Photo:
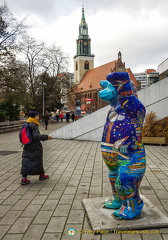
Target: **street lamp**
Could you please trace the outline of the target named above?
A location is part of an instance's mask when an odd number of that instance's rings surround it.
[[[44,115],[44,86],[48,85],[47,84],[43,82],[42,84],[41,82],[42,87],[42,91],[43,95],[42,93],[43,97],[42,95],[43,108],[43,117]]]

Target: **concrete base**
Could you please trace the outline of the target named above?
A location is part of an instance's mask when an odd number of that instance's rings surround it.
[[[134,219],[130,220],[126,220],[122,219],[120,220],[113,216],[113,214],[114,210],[110,209],[103,208],[102,205],[105,199],[108,199],[105,197],[89,199],[83,199],[83,203],[86,211],[88,215],[93,231],[100,230],[121,230],[146,229],[162,227],[168,227],[168,218],[146,198],[142,195],[141,196],[145,204],[141,213],[141,215]]]

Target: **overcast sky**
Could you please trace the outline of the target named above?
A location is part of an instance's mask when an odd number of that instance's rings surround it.
[[[168,57],[168,0],[82,0],[6,0],[7,4],[9,8],[17,19],[20,20],[27,16],[27,24],[31,25],[30,34],[38,40],[42,40],[49,44],[56,43],[57,46],[61,46],[64,53],[69,54],[70,60],[70,65],[69,70],[73,72],[73,57],[76,53],[76,40],[78,37],[78,27],[81,21],[82,5],[84,5],[86,22],[87,22],[89,35],[91,39],[91,52],[95,54],[95,67],[96,67],[117,59],[119,48],[122,53],[122,59],[133,72],[142,72],[149,68],[153,68],[157,70],[158,65]],[[0,0],[0,4],[4,1]]]

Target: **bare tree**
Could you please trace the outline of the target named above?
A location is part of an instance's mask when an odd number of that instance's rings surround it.
[[[28,66],[29,72],[29,88],[36,108],[38,107],[40,108],[39,104],[42,87],[42,84],[46,83],[45,96],[45,101],[49,106],[58,105],[56,104],[58,101],[60,106],[60,97],[63,91],[60,89],[67,88],[68,84],[68,78],[61,78],[60,75],[63,72],[67,71],[68,61],[67,55],[65,56],[60,47],[56,47],[54,43],[51,47],[46,47],[44,42],[39,43],[33,38],[25,34],[24,41],[21,45],[20,52],[22,52],[25,57],[26,62]]]
[[[67,72],[68,64],[68,60],[69,60],[67,56],[65,56],[61,48],[62,47],[57,47],[54,43],[52,46],[48,47],[45,48],[43,56],[43,61],[44,59],[43,65],[48,73],[51,77],[55,77],[59,75],[62,72]]]
[[[3,59],[3,62],[1,62],[0,69],[0,87],[2,100],[11,102],[15,104],[22,104],[26,102],[26,97],[27,95],[26,90],[28,74],[28,70],[27,66],[23,62],[16,60],[15,55],[14,55],[10,53],[7,57]]]
[[[55,105],[59,106],[57,105],[62,106],[63,103],[67,101],[64,100],[66,99],[65,95],[67,94],[68,90],[70,87],[70,77],[68,72],[67,72],[69,61],[69,57],[64,54],[61,48],[62,47],[57,47],[54,42],[54,44],[52,46],[45,48],[44,55],[44,65],[49,76],[51,76],[53,79],[52,83],[53,93],[51,94],[56,101],[60,103]]]
[[[39,86],[39,82],[37,76],[44,72],[45,69],[44,68],[42,65],[43,59],[43,52],[45,44],[44,42],[39,43],[33,38],[27,35],[25,35],[24,38],[24,42],[20,46],[20,50],[24,56],[25,58],[26,64],[28,65],[29,83],[29,88],[31,92],[32,98],[36,106],[36,92]]]
[[[7,6],[6,2],[0,6],[0,54],[5,53],[10,50],[10,49],[15,47],[16,41],[17,38],[21,37],[27,28],[27,27],[25,24],[25,17],[23,20],[19,21],[13,17],[13,14],[12,14]]]

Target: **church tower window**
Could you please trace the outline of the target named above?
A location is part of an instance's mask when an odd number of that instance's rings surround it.
[[[78,63],[76,61],[76,72],[78,69]]]
[[[89,63],[90,62],[86,61],[84,63],[84,68],[85,70],[89,70]]]

